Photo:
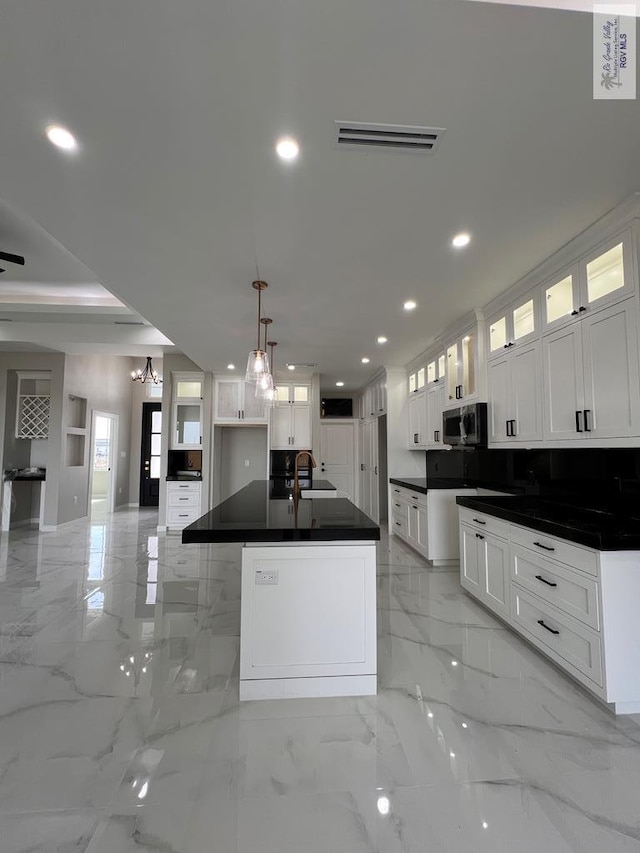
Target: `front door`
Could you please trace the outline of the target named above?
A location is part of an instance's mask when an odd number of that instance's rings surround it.
[[[159,494],[161,455],[161,435],[162,421],[161,402],[144,402],[142,417],[141,467],[140,476],[140,506],[159,506]]]

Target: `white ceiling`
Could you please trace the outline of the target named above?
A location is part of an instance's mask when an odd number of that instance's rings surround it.
[[[449,322],[498,293],[639,186],[640,111],[636,102],[592,100],[592,22],[586,13],[448,0],[364,0],[312,2],[308,0],[235,0],[227,5],[203,0],[110,0],[59,0],[54,4],[23,0],[5,11],[0,36],[0,71],[4,84],[0,191],[10,207],[25,211],[96,274],[95,279],[160,330],[205,369],[224,370],[230,360],[241,366],[254,339],[255,300],[250,284],[257,272],[271,284],[264,297],[279,361],[318,361],[324,388],[341,378],[349,389],[360,386],[382,363],[404,364]],[[334,119],[446,127],[440,150],[431,157],[385,151],[338,150],[331,144]],[[77,135],[81,147],[73,157],[50,146],[42,131],[50,122],[63,123]],[[303,150],[298,163],[284,165],[274,156],[273,143],[283,132],[297,135]],[[451,236],[463,228],[473,232],[473,245],[458,254],[448,247]],[[420,304],[412,316],[403,315],[400,303],[411,296]],[[379,333],[390,338],[384,349],[374,342]]]

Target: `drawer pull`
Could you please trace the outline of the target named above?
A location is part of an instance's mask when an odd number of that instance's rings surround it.
[[[412,508],[416,510],[418,509],[417,505],[412,505]]]
[[[473,518],[473,521],[477,523],[482,525],[486,525],[486,521],[481,520],[476,518]]]
[[[399,522],[395,522],[396,526],[401,526],[401,523]]]
[[[535,578],[541,582],[551,587],[557,587],[557,583],[549,581],[542,576],[540,575],[536,575]]]
[[[401,504],[397,503],[395,503],[396,508],[397,507],[401,507]]]
[[[476,538],[477,538],[481,540],[484,540],[485,537],[482,535],[478,533],[475,534]]]
[[[547,625],[545,624],[544,620],[537,620],[537,623],[551,633],[555,635],[559,635],[560,631],[552,629]]]
[[[188,517],[188,514],[179,514],[179,517],[186,517],[184,518]]]
[[[394,492],[399,494],[400,492],[400,490],[398,489],[394,489]]]
[[[179,500],[182,501],[187,501],[190,499],[187,497],[180,497]]]
[[[554,547],[547,546],[542,544],[542,543],[535,541],[537,542],[533,542],[534,545],[544,550],[551,552],[555,551]]]

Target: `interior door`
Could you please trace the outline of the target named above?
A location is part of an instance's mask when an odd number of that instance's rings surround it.
[[[346,493],[350,500],[354,500],[355,490],[355,426],[354,422],[342,423],[326,423],[322,422],[320,432],[320,449],[321,471],[320,476],[324,477],[335,485],[338,490]]]
[[[162,420],[161,403],[144,402],[142,412],[142,423],[140,483],[140,491],[139,500],[140,506],[158,506],[159,502],[160,469],[161,457],[161,430]]]

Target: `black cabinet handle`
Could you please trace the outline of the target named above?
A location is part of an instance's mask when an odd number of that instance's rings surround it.
[[[539,580],[541,582],[551,587],[557,587],[557,583],[549,581],[542,576],[540,575],[536,575],[535,578]]]
[[[587,310],[586,307],[582,306],[579,307],[579,312],[581,313],[586,311]]]
[[[483,540],[486,538],[484,536],[478,533],[475,534],[476,538]]]
[[[401,507],[401,504],[397,503],[395,503],[396,508],[397,507]]]
[[[487,522],[476,518],[473,518],[473,521],[477,523],[482,525],[486,525]]]
[[[241,410],[238,410],[238,419],[242,418],[241,417]]]
[[[363,471],[365,470],[365,467],[364,463],[360,463],[360,470]],[[397,491],[399,490],[394,490]]]
[[[552,629],[548,625],[547,626],[543,620],[537,620],[537,623],[551,633],[555,635],[559,635],[560,631]]]
[[[416,505],[412,505],[412,508],[416,510],[418,509],[418,506]]]
[[[538,547],[544,550],[551,552],[555,551],[554,547],[547,546],[542,544],[542,543],[536,541],[533,544]]]
[[[395,492],[399,494],[400,492],[400,490],[398,489],[394,489]],[[364,471],[364,467],[363,465],[363,469]]]
[[[585,432],[589,432],[591,431],[591,427],[589,425],[589,417],[592,411],[588,409],[583,410],[584,428]]]
[[[576,316],[578,315],[578,311],[577,310],[573,310],[571,313],[571,316]]]
[[[396,526],[401,526],[401,523],[399,522],[395,522]]]
[[[506,425],[506,436],[509,437],[510,437],[510,421],[508,420],[505,421]]]
[[[575,414],[576,424],[576,431],[579,433],[583,432],[580,419],[582,413],[579,409]]]
[[[419,443],[418,441],[419,435],[418,433],[414,433],[414,444],[418,444]]]

